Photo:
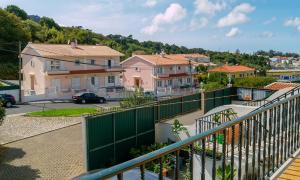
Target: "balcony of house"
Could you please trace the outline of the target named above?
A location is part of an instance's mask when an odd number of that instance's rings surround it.
[[[157,78],[163,78],[180,77],[192,75],[196,73],[197,73],[195,68],[187,66],[171,66],[169,67],[156,67],[154,70],[154,76]]]
[[[185,137],[164,147],[120,164],[104,169],[96,170],[79,176],[74,179],[131,179],[127,176],[134,170],[137,170],[141,180],[144,180],[146,175],[153,165],[156,167],[154,171],[156,175],[154,179],[218,179],[299,179],[298,167],[299,167],[298,153],[300,149],[300,100],[299,87],[289,91],[289,95],[278,98],[275,101],[269,102],[239,117],[235,116],[231,109],[228,109],[196,119],[193,128],[189,128],[185,130],[181,128],[176,129],[175,135],[179,136],[186,133]],[[293,163],[287,163],[292,159]]]
[[[59,67],[47,67],[46,70],[46,74],[49,75],[56,75],[61,74],[61,75],[65,74],[69,74],[70,72],[67,68],[58,66]]]

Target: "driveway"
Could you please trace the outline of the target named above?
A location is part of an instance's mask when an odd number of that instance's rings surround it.
[[[46,179],[60,179],[58,180],[70,179],[84,172],[83,149],[82,141],[81,124],[80,124],[36,136],[5,145],[0,148],[0,179],[7,180],[23,180]]]
[[[119,105],[119,102],[115,101],[111,101],[104,104],[84,104],[66,103],[49,103],[51,102],[43,103],[31,103],[24,105],[15,105],[15,106],[10,108],[6,108],[6,114],[9,115],[25,113],[36,111],[40,111],[44,109],[54,109],[71,108],[90,107],[104,106],[106,107],[111,106],[115,106]]]

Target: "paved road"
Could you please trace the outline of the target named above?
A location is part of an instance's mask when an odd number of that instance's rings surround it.
[[[62,180],[66,179],[70,179],[84,172],[83,148],[81,130],[81,124],[77,125],[29,138],[0,147],[0,180],[17,180],[52,179]]]
[[[104,104],[84,104],[66,103],[44,103],[46,104],[40,103],[33,103],[25,105],[17,105],[11,108],[7,108],[6,110],[6,114],[9,115],[24,113],[30,112],[43,110],[43,108],[46,109],[52,109],[71,108],[86,107],[105,106],[115,106],[119,104],[119,102],[115,101],[111,101],[113,102],[108,102]]]

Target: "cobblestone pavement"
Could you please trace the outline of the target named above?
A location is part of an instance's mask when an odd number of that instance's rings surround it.
[[[84,172],[83,155],[82,141],[81,124],[72,126],[47,133],[8,144],[0,147],[0,180],[27,180],[40,179],[59,180],[70,179]]]
[[[13,117],[7,117],[4,121],[4,122],[0,127],[0,144],[3,144],[21,139],[39,134],[46,132],[64,127],[71,125],[77,124],[77,123],[81,122],[81,117],[32,117],[20,116],[17,116]]]

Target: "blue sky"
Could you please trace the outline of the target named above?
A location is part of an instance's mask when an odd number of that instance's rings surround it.
[[[239,48],[241,51],[250,53],[260,49],[265,50],[273,49],[276,50],[300,53],[300,1],[298,0],[196,0],[83,0],[0,0],[0,7],[4,7],[9,4],[14,4],[19,6],[25,10],[29,14],[33,14],[51,17],[61,25],[70,26],[76,26],[80,25],[99,33],[106,34],[115,34],[128,35],[132,34],[134,38],[141,40],[147,40],[160,41],[190,47],[200,47],[206,49],[225,51],[234,51]]]

